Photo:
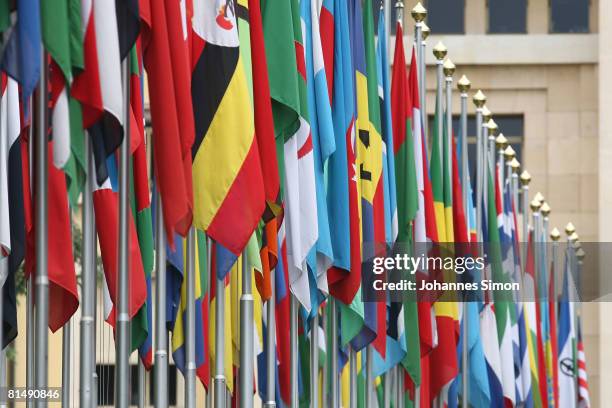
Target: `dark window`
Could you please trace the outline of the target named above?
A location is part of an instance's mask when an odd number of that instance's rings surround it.
[[[526,33],[526,22],[527,0],[489,0],[489,5],[488,9],[489,15],[489,33]]]
[[[97,400],[99,406],[110,406],[114,405],[115,399],[115,366],[111,364],[96,364],[96,372],[98,376],[98,381]],[[176,405],[177,389],[176,391],[177,370],[174,365],[170,365],[168,372],[168,385],[167,389],[168,395],[168,401],[170,406]],[[131,386],[130,405],[138,405],[138,366],[131,364]],[[154,403],[156,385],[155,382],[155,366],[151,371],[146,374],[148,381],[145,386],[145,389],[148,394],[148,402]]]
[[[428,11],[427,20],[427,24],[430,28],[432,33],[441,34],[464,34],[464,28],[465,0],[427,0],[426,7]]]
[[[509,141],[516,153],[517,160],[522,163],[522,148],[524,132],[524,119],[523,115],[496,115],[494,119],[500,130]],[[476,119],[474,115],[468,115],[468,122],[467,126],[468,138],[468,163],[470,175],[470,179],[473,185],[476,179]],[[460,131],[460,119],[458,115],[453,115],[453,127],[454,135],[458,135]],[[428,127],[430,138],[433,134],[435,124],[433,115],[429,115],[428,120]],[[431,139],[427,144],[431,151]],[[518,210],[522,212],[522,207]],[[475,195],[475,188],[473,192]]]
[[[589,0],[550,0],[551,13],[550,14],[550,31],[553,33],[585,33],[589,32]]]

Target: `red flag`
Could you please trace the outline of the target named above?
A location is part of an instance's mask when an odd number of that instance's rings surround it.
[[[185,236],[192,222],[192,207],[191,148],[195,135],[190,89],[191,74],[187,42],[183,36],[183,32],[179,2],[170,1],[166,2],[142,0],[140,4],[142,18],[145,26],[143,30],[143,46],[145,67],[147,71],[153,132],[154,156],[154,169],[157,185],[162,198],[164,219],[168,241],[173,246],[175,232]]]
[[[53,164],[53,142],[48,142],[48,177],[47,216],[48,224],[47,229],[48,237],[47,241],[48,261],[49,295],[49,328],[54,332],[63,326],[70,318],[78,308],[79,302],[73,256],[70,214],[65,176],[61,170],[56,169]],[[28,277],[35,272],[36,254],[35,241],[35,227],[36,223],[34,207],[35,199],[30,190],[30,181],[29,176],[24,184],[25,197],[32,197],[32,200],[24,200],[26,217],[27,242],[26,265],[26,273]],[[27,155],[23,155],[24,165],[24,176],[29,175],[26,173],[28,168]]]

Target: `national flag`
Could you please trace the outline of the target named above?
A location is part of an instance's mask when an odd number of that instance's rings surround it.
[[[206,310],[203,304],[205,300],[204,292],[206,283],[207,265],[205,239],[202,232],[196,230],[195,249],[195,257],[190,261],[195,263],[193,269],[195,275],[194,279],[195,283],[194,292],[195,304],[193,305],[195,312],[195,362],[197,375],[204,384],[208,385],[209,378],[207,373],[203,372],[202,367],[208,364],[207,349],[210,344],[206,334],[212,332],[204,327],[206,321],[204,313]],[[182,253],[173,252],[172,261],[172,267],[176,269],[181,268],[180,272],[183,276],[180,288],[180,295],[178,307],[172,329],[172,341],[171,346],[173,359],[177,367],[184,375],[187,368],[185,344],[187,335],[186,326],[186,320],[188,303],[187,294],[187,286],[189,281],[187,273],[187,248],[186,239],[182,239],[180,248]],[[176,250],[179,250],[178,241]]]
[[[559,401],[562,407],[576,407],[578,398],[578,390],[576,388],[577,372],[576,368],[580,369],[577,364],[577,339],[575,305],[575,293],[576,289],[574,281],[574,272],[572,269],[573,254],[571,253],[572,249],[567,249],[565,255],[564,264],[563,287],[561,298],[559,301],[559,325],[558,332],[559,355],[558,360],[559,364],[557,368],[559,380]]]
[[[4,348],[8,344],[17,336],[17,318],[15,284],[15,275],[25,256],[25,240],[24,197],[22,162],[22,154],[28,154],[24,149],[27,145],[21,141],[21,129],[22,131],[19,102],[19,89],[16,81],[3,73],[1,77],[0,121],[0,282],[3,298],[2,312],[3,337],[0,341],[0,347]]]
[[[195,132],[190,86],[191,72],[188,51],[186,21],[186,14],[182,15],[179,2],[141,1],[139,10],[143,23],[142,37],[143,55],[148,78],[150,107],[153,132],[154,171],[157,187],[162,199],[165,230],[170,246],[174,247],[175,232],[185,237],[192,222],[192,149]]]
[[[89,128],[96,169],[96,181],[100,186],[109,175],[106,165],[106,158],[118,148],[123,138],[124,114],[123,88],[121,77],[121,62],[119,50],[119,37],[116,14],[115,1],[93,1],[93,25],[95,29],[95,33],[99,80],[102,99],[103,113],[96,123]],[[87,71],[96,68],[86,67]],[[93,91],[98,92],[94,85]],[[91,42],[86,45],[91,46]]]
[[[10,33],[8,38],[2,59],[2,68],[6,73],[20,84],[21,88],[21,101],[27,102],[34,91],[39,81],[41,66],[41,31],[40,0],[18,0],[16,3],[17,14],[18,18],[14,27]],[[25,116],[29,118],[28,105],[24,103]],[[4,11],[8,11],[7,6]]]
[[[77,205],[77,200],[85,180],[83,140],[84,134],[82,127],[81,110],[79,103],[70,96],[70,89],[73,79],[73,71],[83,70],[84,64],[81,19],[81,7],[80,0],[62,0],[58,2],[41,2],[42,40],[51,60],[49,72],[51,100],[50,107],[52,136],[54,141],[54,165],[66,172],[70,201],[73,206]]]
[[[105,305],[105,317],[108,323],[115,327],[118,290],[118,245],[119,217],[117,181],[107,178],[102,185],[94,184],[93,200],[97,232],[105,276],[105,283],[108,289],[108,301]],[[129,304],[129,316],[132,320],[147,300],[147,287],[136,226],[131,211],[128,216],[129,252],[129,285],[130,289]],[[116,165],[114,155],[108,158],[107,167],[114,178],[117,174]],[[94,177],[93,173],[90,177]]]
[[[307,258],[309,269],[314,272],[317,288],[325,294],[329,293],[327,277],[327,271],[333,261],[333,251],[331,239],[324,170],[330,157],[336,149],[331,108],[319,26],[319,9],[317,1],[311,0],[301,0],[300,7],[305,52],[307,96],[314,161],[314,169],[316,193],[318,229],[318,238],[316,244],[310,251]],[[314,314],[318,309],[318,303],[322,300],[317,297],[312,299]]]
[[[63,299],[60,302],[49,301],[49,328],[54,332],[60,329],[71,317],[78,308],[79,300],[72,248],[72,241],[70,217],[65,176],[61,170],[56,169],[52,162],[53,154],[53,143],[51,140],[48,144],[48,186],[47,205],[49,215],[47,229],[48,239],[46,240],[48,253],[47,268],[49,283],[49,299]],[[35,277],[36,254],[35,229],[36,223],[34,205],[36,198],[30,187],[30,173],[28,178],[24,177],[24,200],[25,222],[27,234],[26,262],[25,269],[27,278]],[[24,172],[29,168],[27,149],[22,157],[24,164],[22,168]],[[30,144],[34,140],[29,140]]]
[[[406,73],[406,63],[404,54],[402,25],[398,21],[396,29],[396,37],[391,89],[391,98],[393,135],[392,150],[394,158],[396,187],[397,191],[398,243],[406,245],[415,242],[426,242],[424,231],[422,236],[413,235],[419,194],[417,182],[417,168],[419,164],[414,154],[414,149],[416,145],[415,138],[420,139],[420,124],[418,120],[413,122],[411,118],[418,109],[418,101],[413,101],[413,91],[418,94],[418,88],[413,90]],[[412,382],[416,385],[420,384],[420,359],[421,353],[419,327],[418,310],[421,306],[412,300],[402,304],[402,309],[398,315],[398,336],[403,337],[406,353],[402,362],[409,374]],[[414,63],[411,67],[411,72],[417,69]],[[423,180],[421,176],[421,185]]]
[[[306,262],[307,255],[318,239],[318,229],[313,145],[309,123],[309,115],[307,101],[305,57],[300,24],[298,1],[279,2],[266,1],[261,4],[267,58],[270,63],[268,67],[278,153],[282,150],[283,164],[280,171],[283,182],[283,196],[285,208],[286,238],[289,282],[292,292],[307,312],[311,310],[310,289]]]
[[[552,406],[557,407],[559,404],[559,380],[557,367],[559,363],[558,358],[559,353],[558,346],[558,340],[557,307],[557,297],[555,285],[555,277],[554,262],[552,262],[550,266],[551,271],[550,276],[548,298],[548,311],[550,318],[550,359],[548,362],[552,398]]]
[[[591,406],[589,394],[588,378],[587,376],[586,361],[582,336],[581,318],[578,318],[577,327],[578,336],[577,345],[577,364],[578,372],[577,370],[578,380],[578,408],[588,408]]]
[[[260,253],[262,261],[262,269],[260,274],[256,269],[255,282],[264,302],[271,297],[271,276],[278,261],[277,233],[279,224],[278,220],[282,217],[282,212],[280,190],[279,167],[275,144],[274,124],[272,112],[272,104],[268,76],[268,66],[266,58],[261,12],[260,0],[248,0],[248,19],[250,38],[250,47],[252,72],[251,83],[253,98],[255,133],[260,155],[266,202],[266,209],[263,216],[264,223]]]
[[[236,257],[241,253],[257,225],[265,207],[263,179],[250,102],[244,64],[240,54],[240,42],[237,29],[236,6],[234,2],[221,2],[213,0],[194,1],[193,36],[192,44],[193,50],[192,107],[195,121],[196,137],[193,147],[194,201],[194,225],[203,230],[220,246]],[[235,114],[242,116],[236,121]],[[223,260],[217,259],[220,267]]]

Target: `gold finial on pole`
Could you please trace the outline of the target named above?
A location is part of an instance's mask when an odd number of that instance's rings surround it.
[[[531,180],[531,177],[528,171],[526,170],[525,170],[521,173],[520,178],[521,184],[524,186],[528,186]]]
[[[561,236],[559,231],[556,227],[554,228],[553,228],[550,234],[550,237],[552,241],[556,242],[560,239],[560,235]]]
[[[423,20],[422,24],[422,28],[421,30],[422,34],[422,38],[424,42],[428,37],[430,33],[430,29]]]
[[[541,204],[539,200],[537,200],[534,198],[530,203],[530,207],[533,212],[535,212],[539,211]]]
[[[443,65],[443,71],[445,76],[448,77],[452,77],[455,71],[456,67],[450,58],[446,58]]]
[[[534,198],[534,199],[538,200],[541,204],[544,202],[544,196],[539,192],[537,192]]]
[[[568,223],[565,228],[565,231],[568,236],[570,236],[575,232],[575,228],[572,222],[568,222]]]
[[[419,1],[411,11],[412,18],[418,23],[423,22],[427,15],[427,11]],[[403,8],[403,3],[402,6]]]
[[[506,148],[507,145],[508,147],[508,141],[506,137],[500,132],[498,136],[496,137],[495,142],[496,146],[498,150],[502,150]]]
[[[517,160],[515,156],[510,162],[510,165],[512,169],[513,173],[519,174],[518,173],[518,172],[520,168],[520,164],[518,160]]]
[[[462,76],[457,83],[458,90],[462,93],[466,93],[470,90],[471,84],[471,83],[468,78],[464,75],[462,75]]]
[[[545,201],[544,201],[541,206],[540,209],[541,213],[546,217],[550,214],[551,210],[551,209],[547,202]]]
[[[479,89],[474,95],[473,97],[473,101],[474,105],[478,108],[482,108],[485,104],[487,99],[485,94]]]
[[[498,125],[492,120],[494,119],[490,119],[487,121],[488,135],[491,136],[495,136],[497,132],[498,128]]]
[[[511,145],[507,145],[504,151],[504,156],[506,161],[510,162],[511,160],[515,158],[516,154],[514,150]]]
[[[483,123],[487,124],[486,123],[492,118],[492,112],[488,109],[486,105],[485,104],[482,108]]]
[[[439,41],[434,47],[433,49],[433,53],[436,58],[436,59],[440,61],[444,59],[447,53],[447,49],[442,42]]]
[[[579,239],[579,235],[574,231],[569,237],[570,242],[574,243],[578,241]]]

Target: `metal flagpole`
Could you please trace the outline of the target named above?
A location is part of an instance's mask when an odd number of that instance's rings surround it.
[[[186,265],[187,275],[187,285],[186,326],[187,332],[185,342],[186,357],[185,392],[185,404],[187,408],[195,408],[196,388],[195,336],[195,289],[196,281],[195,258],[196,254],[195,252],[196,234],[195,227],[192,226],[188,232],[187,241]],[[217,353],[217,358],[219,357],[219,353]]]
[[[310,345],[311,347],[311,379],[310,383],[311,389],[310,388],[311,401],[310,406],[313,408],[318,408],[319,404],[318,397],[319,357],[319,350],[318,346],[319,338],[319,315],[318,310],[312,320],[311,329]]]
[[[484,167],[482,157],[482,145],[483,113],[483,107],[486,101],[486,96],[479,89],[473,97],[473,102],[476,107],[476,160],[477,164],[475,189],[476,195],[476,223],[477,241],[482,243],[482,202],[483,180],[483,175]]]
[[[373,398],[374,394],[374,384],[373,361],[373,347],[371,344],[366,347],[366,358],[365,365],[366,373],[365,404],[365,408],[373,408],[374,406]]]
[[[330,311],[330,328],[331,344],[329,352],[330,359],[331,403],[331,408],[339,408],[339,388],[338,365],[338,310],[335,298],[331,298],[329,303]],[[353,400],[351,397],[351,405],[353,404]],[[354,355],[354,351],[353,353],[352,358]]]
[[[349,385],[350,393],[350,408],[356,408],[357,406],[358,395],[357,376],[357,352],[350,345],[349,352],[349,365],[350,381]]]
[[[522,247],[523,273],[525,272],[527,259],[527,244],[529,240],[529,219],[528,215],[529,203],[529,184],[531,180],[531,176],[527,170],[524,170],[520,176],[520,181],[522,189],[522,207],[523,211],[522,226],[522,242],[524,243]]]
[[[7,385],[6,360],[6,352],[4,346],[4,335],[3,324],[0,324],[0,387],[4,389]],[[8,257],[0,258],[0,276],[5,277],[8,275]],[[3,311],[4,293],[3,287],[6,282],[2,282],[2,285],[0,285],[0,317],[4,316],[3,315]],[[0,407],[3,408],[7,406],[7,401],[4,395],[0,395]]]
[[[504,185],[505,179],[505,159],[504,152],[507,146],[508,146],[508,142],[506,138],[503,133],[499,133],[499,134],[495,139],[495,146],[497,149],[497,165],[499,169],[499,173],[498,178],[500,186],[503,190],[505,183]]]
[[[494,120],[490,119],[487,123],[488,139],[488,158],[493,178],[495,175],[495,138],[497,133],[498,127]]]
[[[81,277],[82,283],[81,302],[80,337],[80,348],[81,352],[80,365],[80,407],[92,407],[95,390],[92,384],[92,374],[95,370],[95,325],[96,281],[96,237],[92,193],[95,180],[95,170],[89,133],[85,135],[84,142],[84,166],[88,170],[82,197],[82,266]]]
[[[138,408],[144,408],[145,404],[146,390],[145,382],[146,380],[146,375],[145,368],[143,363],[139,357],[138,364]]]
[[[445,77],[446,89],[446,116],[447,134],[447,138],[446,142],[449,150],[449,154],[447,160],[447,165],[449,169],[452,169],[452,154],[451,154],[453,135],[452,110],[452,77],[456,68],[451,59],[447,57],[443,65],[443,72]]]
[[[34,388],[34,375],[35,369],[34,350],[35,346],[34,323],[34,276],[31,276],[27,281],[26,306],[26,389],[30,390]],[[29,400],[25,403],[27,408],[28,408],[34,405]],[[30,140],[34,140],[32,137]]]
[[[390,370],[385,373],[383,383],[383,407],[386,408],[390,408],[391,385],[392,377],[392,371]]]
[[[446,47],[439,41],[434,48],[433,53],[436,59],[437,79],[436,102],[437,109],[440,109],[440,114],[437,115],[436,119],[437,141],[439,146],[443,147],[443,86],[444,77],[443,66],[443,60],[447,53]],[[441,167],[443,162],[443,150],[441,147],[439,153],[440,154],[439,161]]]
[[[531,201],[530,206],[532,211],[534,234],[533,240],[534,246],[534,254],[535,276],[539,276],[540,270],[539,272],[540,258],[540,248],[539,243],[541,235],[541,229],[540,214],[539,210],[541,205],[540,201],[535,198]]]
[[[549,216],[551,209],[547,202],[544,201],[540,207],[540,211],[542,215],[542,222],[543,226],[542,233],[542,245],[541,243],[542,249],[544,270],[542,272],[545,277],[550,273],[549,264],[549,259],[548,248],[547,244],[549,231]],[[544,292],[544,296],[547,300],[548,296],[548,287]],[[548,278],[547,283],[548,285]]]
[[[519,177],[518,172],[520,169],[520,164],[516,158],[511,159],[510,165],[512,176],[511,174],[512,195],[515,211],[518,216],[518,207],[519,203],[518,199],[519,193]],[[518,230],[517,233],[518,235]]]
[[[240,383],[240,407],[249,407],[253,406],[253,380],[254,360],[253,362],[254,344],[253,299],[252,290],[251,269],[248,264],[247,254],[246,249],[242,254],[242,292],[240,302],[240,375],[239,379]]]
[[[468,175],[469,169],[468,164],[467,137],[468,139],[467,130],[467,109],[468,91],[470,90],[471,84],[468,78],[464,74],[459,80],[457,84],[458,90],[460,91],[461,109],[460,121],[461,123],[461,133],[462,137],[461,142],[461,149],[462,153],[461,160],[461,167],[460,171],[463,190],[463,205],[466,210],[468,206],[468,201],[469,189],[467,188],[468,184]],[[468,228],[468,233],[469,231],[469,225]]]
[[[70,342],[71,338],[71,320],[70,320],[62,327],[62,388],[61,390],[62,406],[67,408],[70,406],[71,396],[70,392],[71,388],[71,355],[70,357],[71,346]]]
[[[422,27],[422,31],[421,54],[424,56],[421,60],[421,64],[419,68],[421,72],[421,78],[422,84],[420,84],[419,90],[421,120],[421,128],[425,137],[425,148],[427,148],[427,138],[429,126],[429,121],[427,117],[426,101],[427,87],[426,74],[427,76],[426,65],[426,53],[427,43],[426,41],[430,33],[430,29],[423,20]]]
[[[421,117],[423,126],[425,126],[426,120],[425,109],[425,51],[425,39],[423,29],[425,25],[424,21],[427,15],[427,11],[419,1],[411,11],[411,15],[415,22],[415,39],[417,66],[417,77],[419,92],[419,100],[421,107]],[[395,4],[397,21],[403,25],[404,13],[404,0],[397,0]]]
[[[276,406],[275,397],[275,378],[276,364],[275,341],[275,303],[275,271],[271,271],[270,282],[271,280],[271,296],[267,303],[266,312],[267,313],[266,320],[267,324],[266,329],[266,342],[265,346],[266,352],[266,371],[267,375],[266,382],[266,392],[267,400],[264,404],[264,407],[269,408],[273,408]]]
[[[290,404],[291,408],[296,408],[299,406],[298,395],[298,301],[292,293],[290,299],[290,378],[290,388],[291,400]]]
[[[550,299],[557,304],[557,283],[556,279],[557,273],[558,260],[559,244],[559,240],[561,236],[559,231],[555,226],[550,233],[550,237],[552,242],[551,254],[552,262],[552,268],[551,279],[550,284],[553,289],[552,292],[553,299]],[[558,321],[558,312],[557,307],[554,307],[553,310],[555,321]]]
[[[225,323],[225,283],[223,279],[218,279],[216,271],[211,271],[211,278],[216,280],[216,285],[215,328],[215,365],[214,388],[214,404],[215,408],[225,408],[226,401],[226,383],[224,361],[224,355],[225,335],[224,331]]]
[[[464,74],[458,81],[458,88],[460,92],[461,102],[461,133],[462,137],[461,142],[462,155],[461,160],[461,173],[463,200],[464,209],[468,209],[468,196],[469,192],[468,185],[468,164],[467,141],[467,104],[468,92],[472,84]],[[468,407],[468,395],[469,389],[468,385],[469,369],[469,361],[468,357],[469,347],[467,340],[468,334],[468,318],[467,320],[468,305],[464,299],[463,310],[464,315],[462,335],[464,340],[462,344],[462,407]],[[469,225],[466,225],[469,234]]]
[[[116,398],[116,408],[128,408],[130,401],[130,373],[129,356],[130,352],[129,303],[129,236],[128,232],[129,190],[130,148],[130,121],[129,112],[130,90],[129,82],[130,74],[130,67],[129,58],[125,58],[122,64],[123,99],[124,107],[124,137],[120,148],[119,173],[119,229],[118,244],[119,248],[118,267],[118,297],[116,329],[117,334],[116,349],[116,360],[117,374],[115,382]]]
[[[155,239],[156,291],[156,313],[155,371],[155,408],[168,408],[168,403],[167,385],[168,383],[168,333],[166,325],[166,257],[165,234],[161,196],[158,190],[156,191],[155,198]]]
[[[508,145],[504,151],[505,171],[504,176],[504,180],[503,178],[504,184],[507,180],[510,189],[512,188],[511,177],[512,179],[512,168],[511,163],[515,156],[515,152],[512,146]],[[511,194],[512,194],[512,190],[510,190]]]
[[[47,205],[48,191],[48,142],[47,133],[48,101],[47,82],[48,72],[47,55],[43,48],[40,55],[42,63],[37,99],[37,133],[34,144],[36,161],[35,166],[36,199],[35,218],[36,264],[35,278],[36,292],[35,313],[36,321],[35,362],[34,389],[43,390],[47,389],[48,365],[48,307],[49,303],[48,292],[49,288],[47,259],[48,255],[48,209]],[[40,399],[35,402],[35,407],[47,407],[46,400]]]
[[[212,270],[212,253],[213,247],[211,238],[207,236],[206,239],[206,251],[207,255],[206,260],[206,270],[208,286],[207,288],[208,292],[208,302],[209,312],[211,309],[212,285],[213,279],[215,275]],[[214,403],[213,396],[214,392],[213,390],[216,385],[213,382],[213,386],[209,386],[208,392],[206,394],[206,407],[213,407]],[[216,367],[212,367],[212,362],[209,368],[209,376],[213,379]]]

